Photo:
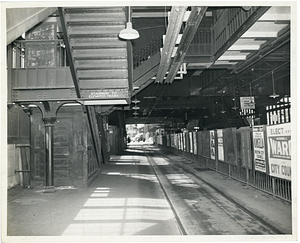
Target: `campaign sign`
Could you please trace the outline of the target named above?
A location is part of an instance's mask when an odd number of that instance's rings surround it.
[[[194,154],[197,154],[197,146],[198,148],[197,143],[197,133],[195,132],[193,132],[193,136],[194,144],[193,142],[194,146]]]
[[[186,133],[182,134],[183,142],[183,151],[186,151],[187,146],[186,143],[186,134],[184,134]]]
[[[224,150],[223,143],[224,145],[223,140],[223,130],[219,129],[217,131],[218,147],[218,158],[220,161],[224,161]]]
[[[210,132],[210,149],[211,159],[215,159],[215,137],[214,130],[213,130],[211,131]]]
[[[278,177],[284,179],[291,180],[291,126],[290,122],[285,124],[280,124],[271,126],[267,126],[267,134],[268,148],[269,170],[271,176]]]
[[[179,149],[182,150],[182,134],[180,134],[182,133],[178,134],[178,137]]]
[[[266,153],[264,135],[264,127],[262,126],[254,126],[253,129],[253,146],[254,158],[255,170],[256,170],[267,173],[266,172]]]
[[[189,146],[190,150],[190,151],[188,152],[193,153],[193,133],[191,132],[189,132],[190,148]]]
[[[177,149],[179,149],[178,144],[178,134],[174,134],[174,147]]]
[[[175,143],[174,139],[175,135],[174,137],[175,134],[170,134],[171,146],[171,147],[175,147]]]

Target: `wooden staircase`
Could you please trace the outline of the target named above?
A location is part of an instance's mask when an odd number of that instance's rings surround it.
[[[64,35],[69,49],[70,67],[73,78],[78,87],[77,93],[78,99],[83,105],[87,105],[86,109],[90,126],[92,138],[97,157],[98,163],[102,160],[103,164],[109,160],[106,151],[107,147],[104,138],[103,124],[99,124],[99,118],[95,111],[95,107],[89,105],[102,105],[129,104],[131,99],[132,79],[132,75],[130,72],[130,56],[131,46],[127,41],[119,39],[118,35],[121,30],[125,28],[126,20],[125,7],[101,7],[97,8],[64,8],[62,25],[64,25]],[[102,134],[101,139],[98,134]]]
[[[98,8],[64,8],[65,19],[65,23],[67,27],[67,34],[78,81],[78,84],[82,99],[102,99],[129,98],[128,92],[129,86],[127,41],[119,39],[118,35],[121,30],[125,28],[126,20],[125,7],[102,7]]]

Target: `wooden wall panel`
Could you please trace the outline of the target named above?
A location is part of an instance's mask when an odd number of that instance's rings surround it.
[[[97,172],[95,161],[89,161],[89,158],[93,160],[93,156],[88,156],[88,148],[92,149],[90,140],[86,138],[89,136],[89,132],[87,124],[87,118],[81,106],[69,107],[61,107],[58,113],[56,123],[55,121],[53,132],[54,132],[53,143],[54,149],[53,153],[54,157],[54,186],[72,186],[80,188],[88,186],[88,171],[87,166],[92,163],[93,165],[92,171]],[[32,173],[32,186],[45,186],[45,129],[40,110],[36,108],[33,111],[31,128],[32,126],[32,139],[31,143],[32,149],[32,159],[31,163]]]
[[[8,144],[29,144],[30,130],[30,119],[29,117],[23,110],[20,106],[13,106],[10,110],[9,108],[7,112],[8,140]]]

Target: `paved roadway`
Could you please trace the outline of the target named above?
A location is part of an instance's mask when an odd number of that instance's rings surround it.
[[[85,236],[94,236],[98,237],[109,236],[150,236],[159,235],[163,236],[198,235],[272,235],[279,233],[261,219],[253,216],[243,209],[240,205],[233,202],[184,167],[180,166],[180,157],[176,156],[171,160],[163,155],[158,148],[145,145],[136,145],[132,144],[123,155],[112,156],[109,164],[103,165],[101,175],[86,189],[59,187],[56,193],[42,193],[42,188],[28,189],[22,189],[18,188],[10,190],[8,194],[8,235],[15,236]]]

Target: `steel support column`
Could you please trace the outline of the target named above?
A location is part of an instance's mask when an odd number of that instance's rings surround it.
[[[45,124],[45,140],[46,160],[46,170],[45,177],[46,182],[45,187],[45,191],[43,192],[54,192],[56,191],[54,187],[54,168],[53,149],[53,132],[54,124],[57,118],[58,117],[44,117],[43,120]]]
[[[33,103],[41,110],[42,114],[42,119],[45,125],[45,145],[46,161],[45,182],[45,188],[44,193],[50,192],[54,192],[56,191],[54,185],[54,167],[53,146],[53,136],[54,124],[57,119],[57,114],[58,110],[62,105],[66,103],[67,102],[59,102],[50,101],[46,102],[39,102]]]

